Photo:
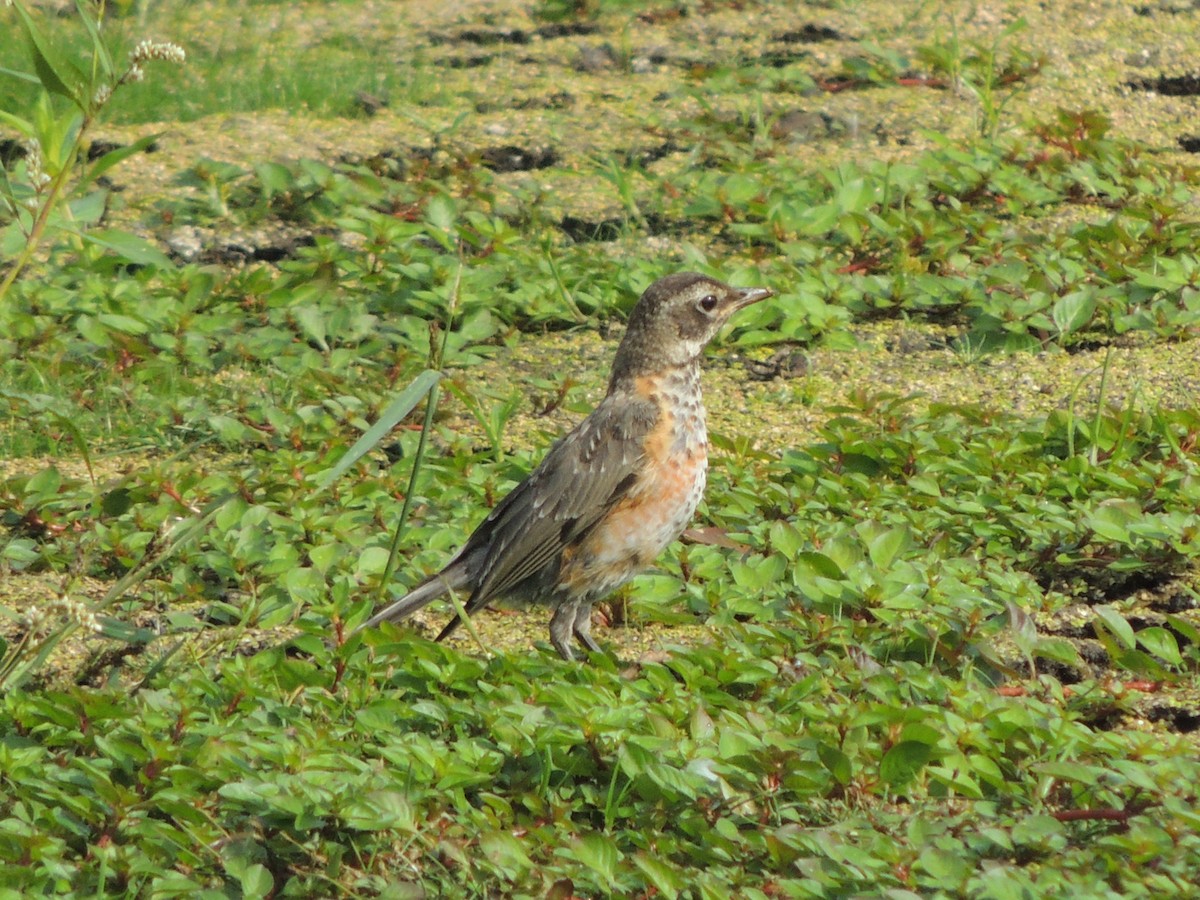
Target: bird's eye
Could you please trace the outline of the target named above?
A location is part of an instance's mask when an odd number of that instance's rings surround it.
[[[717,305],[718,301],[716,295],[708,294],[701,298],[697,304],[700,309],[706,313],[712,312]]]

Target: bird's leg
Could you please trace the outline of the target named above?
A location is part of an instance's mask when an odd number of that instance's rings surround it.
[[[576,608],[573,625],[574,635],[587,650],[594,653],[599,653],[603,651],[598,643],[593,639],[590,633],[592,613],[592,605],[588,603],[579,603]]]
[[[550,623],[550,640],[555,649],[564,660],[570,661],[575,658],[570,646],[576,613],[576,602],[568,600],[558,604]]]

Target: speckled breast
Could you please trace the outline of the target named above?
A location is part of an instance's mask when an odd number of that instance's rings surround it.
[[[587,538],[565,568],[563,581],[579,587],[587,586],[587,593],[596,598],[608,593],[654,562],[663,550],[690,524],[703,494],[707,471],[707,432],[696,368],[659,379],[642,379],[638,392],[655,400],[660,409],[659,421],[645,441],[643,463],[637,482]]]

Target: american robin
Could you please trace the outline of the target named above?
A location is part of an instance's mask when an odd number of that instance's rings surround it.
[[[590,651],[601,650],[590,634],[591,606],[646,567],[683,531],[699,504],[707,476],[707,432],[701,393],[699,360],[704,348],[733,313],[772,294],[765,288],[735,288],[698,273],[677,273],[658,280],[646,290],[634,308],[616,354],[606,397],[586,419],[553,446],[538,467],[497,505],[445,567],[370,619],[362,628],[403,619],[450,591],[463,593],[468,614],[503,596],[553,606],[549,640],[564,659],[572,660],[571,635]],[[459,626],[457,614],[437,636],[441,641]]]

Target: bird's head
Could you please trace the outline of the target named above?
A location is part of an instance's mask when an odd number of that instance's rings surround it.
[[[649,286],[633,309],[614,364],[613,383],[622,378],[635,377],[689,364],[699,358],[707,344],[736,311],[773,295],[767,288],[737,288],[701,274],[686,272],[663,277]]]

